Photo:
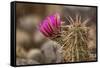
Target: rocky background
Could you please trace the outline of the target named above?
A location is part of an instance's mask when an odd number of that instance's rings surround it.
[[[94,7],[88,7],[72,6],[66,6],[50,5],[34,4],[18,3],[16,5],[16,64],[18,65],[22,65],[37,64],[41,64],[58,63],[63,63],[63,59],[61,54],[59,52],[60,45],[53,41],[52,41],[41,34],[38,29],[39,26],[38,26],[45,17],[56,12],[60,13],[62,21],[65,21],[67,25],[68,24],[69,24],[66,18],[65,17],[69,16],[69,15],[73,17],[73,19],[75,15],[78,14],[82,17],[82,20],[84,20],[88,18],[90,18],[90,20],[88,24],[86,25],[91,28],[90,29],[88,35],[89,33],[89,40],[88,45],[89,51],[91,54],[90,53],[91,60],[89,61],[93,61],[96,60],[96,8]]]

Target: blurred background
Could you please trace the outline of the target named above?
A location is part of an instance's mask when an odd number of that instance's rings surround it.
[[[74,6],[54,5],[38,4],[20,3],[16,3],[16,64],[19,65],[37,64],[41,64],[56,63],[63,63],[63,59],[61,54],[58,51],[59,47],[61,46],[55,42],[50,40],[41,34],[39,30],[38,29],[39,26],[38,26],[43,20],[44,19],[49,15],[56,13],[56,12],[60,14],[61,16],[61,20],[66,22],[66,24],[70,24],[69,23],[65,17],[70,16],[74,19],[75,15],[78,14],[82,17],[82,21],[86,20],[88,18],[90,19],[89,23],[86,25],[91,28],[90,29],[88,35],[89,33],[89,38],[88,47],[91,54],[90,55],[91,60],[90,61],[96,60],[96,8],[94,7],[86,7]]]

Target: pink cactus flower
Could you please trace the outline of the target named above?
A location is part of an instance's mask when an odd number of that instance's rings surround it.
[[[42,23],[40,24],[39,29],[41,33],[42,31],[43,35],[45,35],[47,37],[52,37],[56,35],[60,32],[61,28],[60,30],[61,22],[60,16],[57,12],[56,14],[46,17]]]

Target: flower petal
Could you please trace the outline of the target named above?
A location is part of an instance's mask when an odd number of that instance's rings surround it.
[[[50,36],[50,35],[53,33],[49,31],[51,30],[48,29],[47,23],[44,23],[43,27],[46,33]]]
[[[47,17],[48,23],[49,28],[53,31],[54,31],[53,28],[50,17]]]
[[[42,27],[40,30],[41,33],[42,31],[43,35],[47,36],[48,38],[48,35]]]

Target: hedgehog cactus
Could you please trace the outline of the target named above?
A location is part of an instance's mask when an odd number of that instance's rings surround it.
[[[67,19],[70,23],[71,24],[62,26],[61,24],[61,20],[59,14],[54,14],[56,15],[50,16],[46,19],[46,23],[44,19],[44,22],[42,24],[41,26],[40,24],[40,30],[44,35],[52,40],[56,41],[57,42],[61,45],[61,48],[59,50],[61,53],[63,57],[65,62],[72,62],[83,61],[87,61],[89,60],[88,45],[87,46],[88,38],[88,33],[87,35],[88,31],[88,26],[87,28],[86,23],[90,20],[88,19],[83,22],[81,22],[81,17],[77,15],[76,14],[75,21],[72,19],[73,18],[69,16]]]

